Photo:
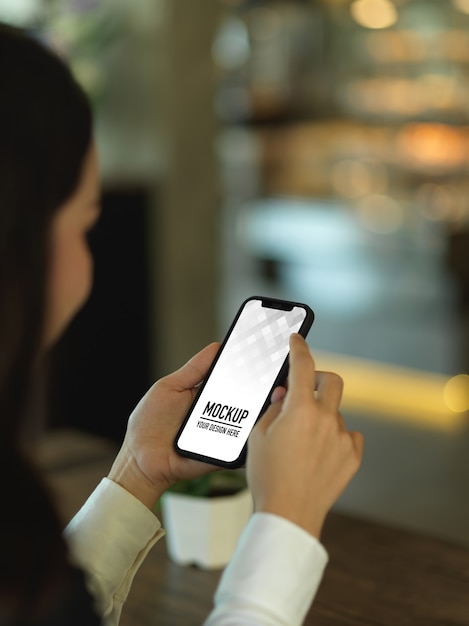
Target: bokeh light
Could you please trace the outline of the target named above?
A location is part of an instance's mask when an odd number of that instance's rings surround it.
[[[390,234],[399,230],[403,223],[404,215],[402,206],[395,199],[383,194],[372,194],[361,199],[357,202],[356,209],[363,223],[367,229],[379,234]]]
[[[416,200],[421,214],[427,219],[433,221],[443,221],[450,220],[455,202],[454,195],[449,187],[439,184],[429,182],[423,184],[417,189],[416,196]]]
[[[397,137],[397,147],[407,165],[439,170],[453,169],[462,166],[466,160],[467,146],[466,140],[458,130],[443,124],[435,124],[416,123],[406,125],[399,133]]]
[[[360,26],[372,29],[382,29],[387,28],[395,24],[398,19],[398,14],[395,6],[391,0],[355,0],[350,7],[351,15]]]
[[[382,164],[371,159],[344,159],[332,165],[331,172],[331,180],[334,190],[340,195],[347,198],[358,198],[375,193],[384,193],[387,189],[388,182],[385,169]]]
[[[444,400],[449,409],[456,413],[461,413],[469,410],[469,375],[461,374],[450,379],[447,383],[444,390]]]
[[[243,21],[233,16],[225,19],[215,40],[212,49],[212,53],[215,63],[224,70],[232,70],[243,66],[249,58],[250,52],[250,47],[248,31]]]

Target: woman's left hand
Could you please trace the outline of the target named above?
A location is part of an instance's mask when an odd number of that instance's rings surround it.
[[[175,452],[173,442],[179,427],[197,392],[197,387],[205,377],[221,344],[213,343],[191,358],[185,365],[175,372],[157,381],[143,397],[129,418],[125,439],[110,471],[109,478],[119,484],[152,509],[159,498],[168,487],[181,480],[195,478],[214,470],[215,466],[181,457]]]

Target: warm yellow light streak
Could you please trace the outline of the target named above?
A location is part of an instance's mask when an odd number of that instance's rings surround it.
[[[453,0],[453,4],[455,8],[462,12],[466,14],[469,14],[469,0]]]
[[[460,429],[468,423],[468,418],[465,412],[469,409],[469,376],[461,375],[452,378],[447,376],[342,355],[319,351],[313,351],[318,369],[338,372],[345,381],[342,405],[343,410],[379,417],[386,417],[430,428],[452,431]]]

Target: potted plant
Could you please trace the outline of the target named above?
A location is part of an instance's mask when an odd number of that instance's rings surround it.
[[[222,470],[191,481],[184,481],[175,485],[162,496],[161,505],[164,523],[167,533],[167,545],[170,558],[179,565],[194,565],[206,569],[222,568],[231,558],[240,535],[252,512],[252,498],[248,488],[243,470],[228,471]]]

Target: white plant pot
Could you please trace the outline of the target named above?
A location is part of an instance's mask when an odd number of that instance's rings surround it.
[[[170,558],[179,565],[196,565],[205,569],[222,568],[228,563],[235,549],[238,539],[252,512],[253,507],[251,492],[246,489],[233,495],[208,498],[168,492],[163,495],[161,501],[164,525],[167,532],[167,545]]]

